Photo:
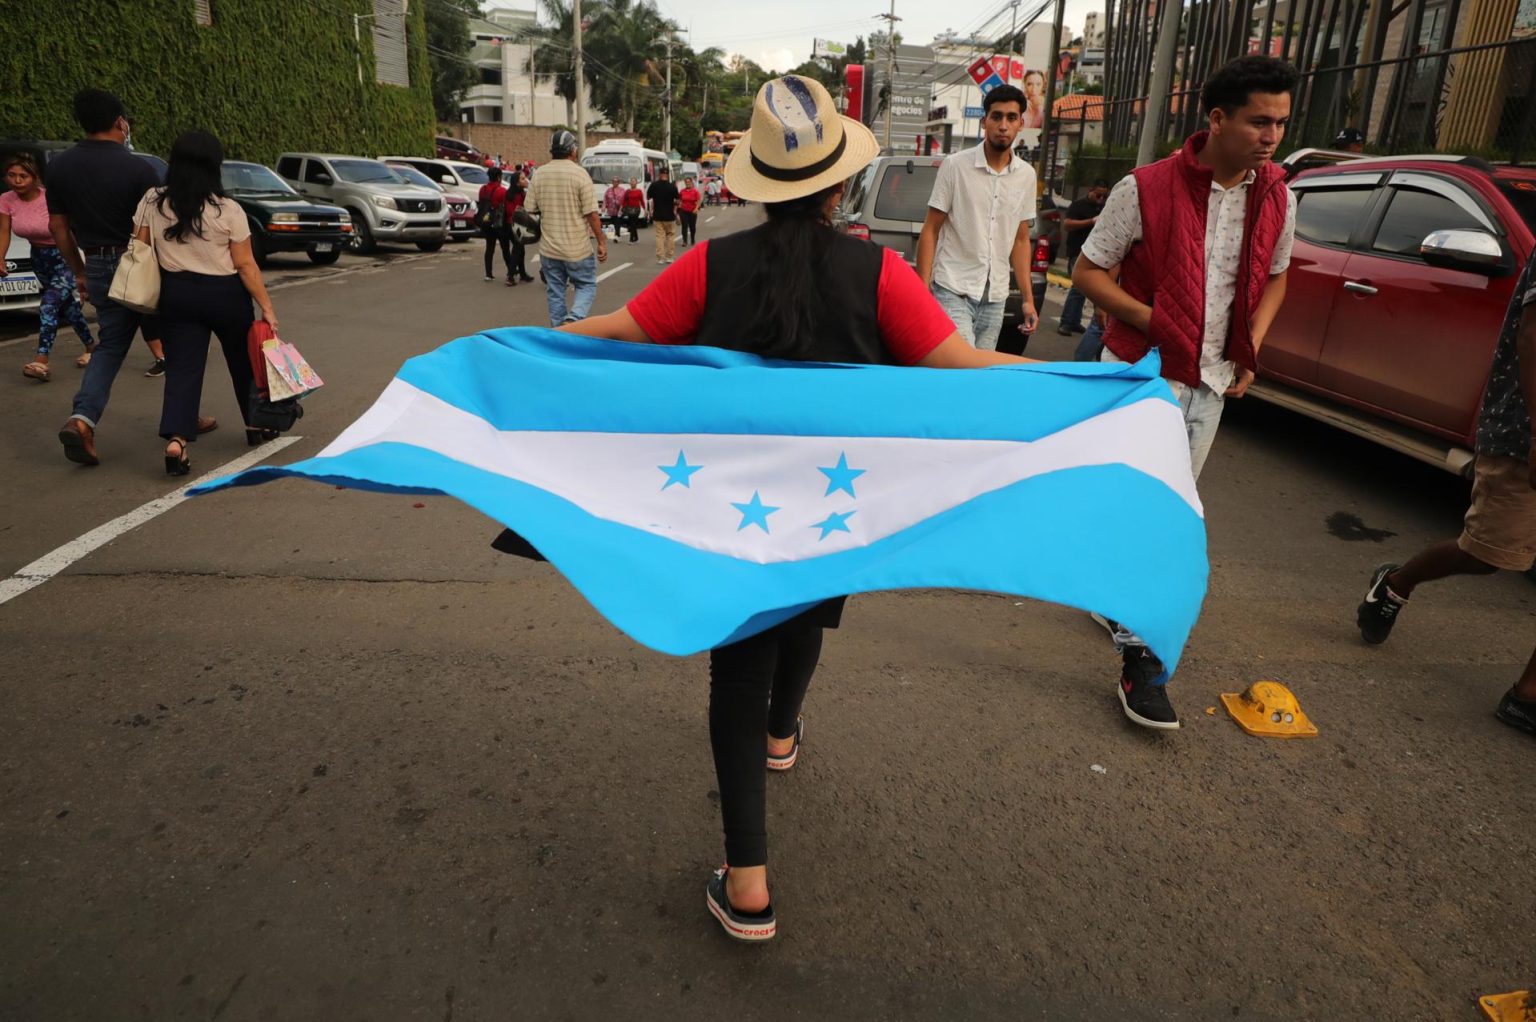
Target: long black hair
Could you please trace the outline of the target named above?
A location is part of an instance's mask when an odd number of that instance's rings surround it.
[[[213,201],[216,206],[224,194],[221,182],[221,168],[224,157],[221,144],[216,137],[206,131],[192,130],[183,133],[176,138],[171,150],[165,185],[155,202],[159,211],[164,216],[168,205],[176,220],[163,231],[167,241],[178,242],[186,240],[189,233],[201,239],[205,237],[203,230],[203,213],[206,202]]]
[[[822,291],[839,287],[829,257],[836,236],[825,214],[825,206],[834,192],[843,186],[838,184],[798,199],[764,204],[767,220],[762,229],[762,255],[751,277],[751,289],[758,297],[758,305],[751,319],[759,353],[776,358],[806,359],[812,351],[817,309],[823,305]]]

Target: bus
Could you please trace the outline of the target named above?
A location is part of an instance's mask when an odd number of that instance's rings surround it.
[[[637,180],[643,192],[649,182],[657,179],[663,169],[671,170],[670,161],[667,155],[658,150],[647,148],[637,139],[611,139],[602,142],[586,151],[581,160],[581,164],[593,181],[594,194],[599,208],[603,206],[602,196],[612,181],[617,180],[627,185],[631,179]]]

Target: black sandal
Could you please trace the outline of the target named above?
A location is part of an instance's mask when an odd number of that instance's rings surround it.
[[[187,450],[188,442],[179,436],[173,436],[167,446],[174,444],[179,446],[178,455],[166,454],[165,459],[166,474],[174,476],[184,476],[190,473],[190,462]]]
[[[247,440],[248,446],[254,447],[277,438],[280,434],[278,430],[250,427],[246,427]]]

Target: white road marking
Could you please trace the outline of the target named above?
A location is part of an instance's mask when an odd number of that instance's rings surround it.
[[[716,217],[712,215],[708,217],[703,221],[706,225],[716,219]]]
[[[186,500],[186,491],[195,486],[255,465],[303,438],[299,436],[286,436],[265,444],[174,490],[89,531],[17,570],[14,575],[0,580],[0,605],[44,583],[74,563],[118,537],[172,509]]]
[[[596,279],[598,283],[625,269],[635,265],[631,262],[626,262],[614,267],[599,275]]]

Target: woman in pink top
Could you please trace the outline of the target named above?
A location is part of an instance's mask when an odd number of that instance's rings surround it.
[[[42,382],[50,380],[49,360],[61,317],[73,327],[87,349],[80,365],[89,358],[94,342],[77,295],[75,279],[50,234],[46,199],[35,162],[29,155],[19,154],[8,159],[3,170],[9,190],[0,195],[0,279],[7,275],[3,257],[9,247],[12,231],[30,243],[32,264],[40,289],[40,332],[36,358],[23,367],[23,375]]]

